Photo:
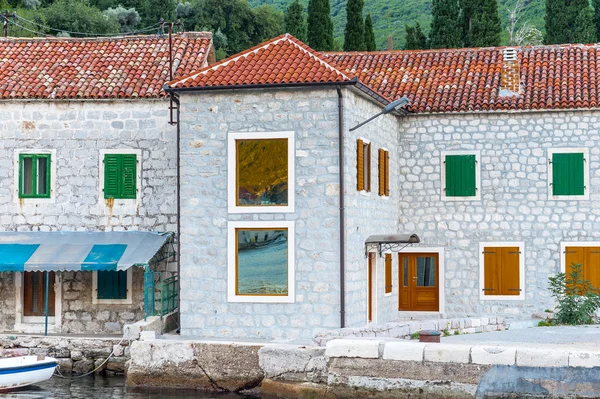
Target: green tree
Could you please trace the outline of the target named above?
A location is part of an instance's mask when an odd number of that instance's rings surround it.
[[[577,15],[575,21],[571,43],[584,43],[584,44],[596,42],[597,37],[596,28],[594,21],[594,12],[589,6],[585,6]]]
[[[458,0],[433,0],[432,5],[432,17],[431,30],[429,38],[429,44],[431,48],[458,48],[462,46],[462,33],[460,25],[456,22],[460,20],[460,10]]]
[[[363,16],[363,7],[364,5],[363,0],[348,0],[346,8],[347,21],[346,23],[344,39],[344,51],[362,51],[366,49]]]
[[[73,32],[82,32],[90,34],[109,34],[118,33],[120,27],[118,23],[115,19],[107,17],[97,8],[90,6],[88,2],[84,0],[59,0],[42,10],[47,25],[53,28]],[[73,36],[79,36],[76,34],[70,34]],[[56,32],[49,32],[55,35]]]
[[[376,44],[375,37],[373,29],[373,24],[370,12],[366,17],[365,22],[365,46],[367,51],[375,51],[376,49]]]
[[[254,33],[252,37],[253,44],[260,43],[282,34],[284,30],[284,16],[282,12],[278,11],[272,7],[267,5],[262,5],[252,10],[255,18],[255,26]]]
[[[596,39],[595,14],[591,9],[587,0],[546,0],[546,13],[545,17],[546,29],[546,34],[543,41],[547,44],[578,43],[590,43]]]
[[[308,17],[307,21],[308,25],[307,36],[309,46],[317,50],[326,51],[334,50],[333,25],[330,14],[330,5],[329,0],[309,0],[308,7]]]
[[[307,42],[307,25],[303,5],[298,1],[300,0],[295,0],[287,9],[285,15],[285,31],[291,34],[303,42]]]
[[[593,1],[594,15],[594,22],[596,34],[596,38],[600,38],[600,0],[591,0]]]
[[[405,46],[406,50],[414,50],[423,49],[427,48],[427,38],[423,32],[421,27],[418,21],[414,26],[406,25],[405,29],[406,31],[406,44]]]
[[[498,11],[497,0],[461,0],[462,15],[463,37],[463,44],[468,47],[477,47],[500,46],[500,41],[501,25]]]
[[[115,8],[109,8],[103,12],[108,17],[114,19],[119,23],[121,32],[126,33],[134,32],[140,21],[140,17],[138,12],[133,8],[127,9],[120,5]]]

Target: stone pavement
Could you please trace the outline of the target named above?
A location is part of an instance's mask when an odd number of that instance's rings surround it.
[[[587,326],[534,327],[521,329],[511,329],[503,331],[498,331],[474,334],[454,335],[447,337],[442,337],[442,343],[453,344],[464,344],[514,346],[537,346],[548,345],[588,350],[595,351],[600,350],[600,325],[591,325]]]

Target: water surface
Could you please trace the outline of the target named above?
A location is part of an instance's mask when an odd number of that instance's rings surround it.
[[[194,391],[168,390],[128,390],[124,378],[120,377],[112,377],[108,378],[91,376],[73,379],[62,379],[55,376],[48,381],[5,394],[0,393],[0,399],[181,399],[193,398],[198,399],[258,399],[258,396],[246,396],[234,394],[216,394]]]

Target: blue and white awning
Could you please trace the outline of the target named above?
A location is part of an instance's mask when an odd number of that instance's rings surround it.
[[[74,271],[125,270],[132,266],[147,266],[154,257],[172,237],[173,233],[160,233],[137,231],[91,232],[55,231],[53,232],[0,232],[0,271]]]

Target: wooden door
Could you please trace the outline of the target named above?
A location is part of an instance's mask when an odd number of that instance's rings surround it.
[[[24,272],[23,286],[24,292],[24,301],[23,316],[45,316],[45,296],[46,276],[46,272]],[[49,272],[48,311],[48,316],[55,316],[55,293],[54,289],[55,277],[55,272]]]
[[[374,291],[375,278],[374,274],[376,271],[376,253],[369,253],[368,262],[368,295],[367,299],[368,303],[368,311],[367,322],[374,322],[373,316],[374,308],[374,299],[375,289]]]
[[[399,304],[398,309],[402,311],[439,311],[439,257],[437,253],[410,254],[399,253]]]

